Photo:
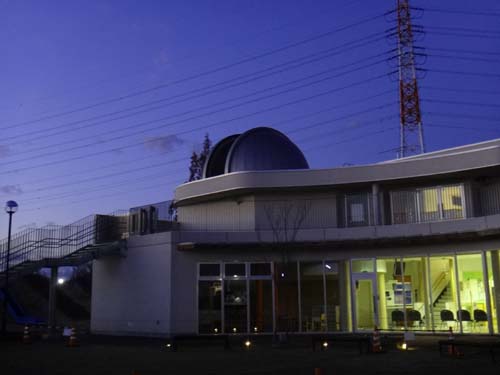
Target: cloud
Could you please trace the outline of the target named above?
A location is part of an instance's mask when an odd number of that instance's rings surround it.
[[[0,186],[0,192],[7,194],[22,194],[23,192],[22,187],[21,189],[20,185],[2,185],[4,186]]]
[[[7,194],[22,194],[23,192],[22,187],[21,189],[20,185],[2,185],[4,186],[0,186],[0,192]]]
[[[10,150],[9,146],[4,145],[0,145],[0,158],[8,156],[10,152]]]
[[[150,137],[145,139],[144,144],[145,148],[152,151],[166,152],[167,153],[172,151],[178,146],[182,145],[186,142],[175,135],[169,135],[165,136]]]

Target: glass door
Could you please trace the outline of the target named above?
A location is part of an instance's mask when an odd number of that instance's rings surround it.
[[[373,330],[375,326],[378,326],[378,302],[376,274],[371,272],[369,273],[352,273],[352,290],[353,298],[354,326],[355,330]]]

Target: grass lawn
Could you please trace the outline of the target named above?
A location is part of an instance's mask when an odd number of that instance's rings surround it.
[[[166,349],[165,340],[140,338],[96,337],[90,336],[83,339],[80,346],[76,348],[67,348],[63,340],[48,341],[36,340],[30,345],[21,344],[18,339],[7,341],[0,341],[0,375],[49,374],[85,374],[128,375],[177,374],[182,375],[197,374],[226,374],[230,375],[243,374],[295,374],[314,375],[314,368],[323,368],[323,375],[344,374],[470,374],[474,375],[493,374],[500,374],[500,352],[497,364],[493,364],[487,351],[473,348],[466,349],[462,358],[440,357],[437,348],[437,341],[444,337],[417,337],[417,341],[412,350],[402,351],[396,349],[394,343],[386,345],[385,353],[360,355],[355,344],[347,343],[332,344],[326,351],[313,352],[308,339],[282,347],[273,347],[269,338],[255,342],[249,350],[244,349],[242,342],[243,338],[232,338],[232,350],[226,350],[220,345],[211,345],[204,343],[184,343],[176,353]]]

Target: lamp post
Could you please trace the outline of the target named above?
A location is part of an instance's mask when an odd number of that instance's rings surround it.
[[[5,206],[5,210],[9,215],[8,239],[7,242],[7,251],[5,263],[6,264],[5,273],[5,282],[3,303],[2,326],[2,334],[5,335],[6,333],[7,311],[7,298],[9,283],[9,265],[10,255],[11,235],[12,219],[12,215],[16,212],[18,208],[18,204],[13,200],[7,202]]]

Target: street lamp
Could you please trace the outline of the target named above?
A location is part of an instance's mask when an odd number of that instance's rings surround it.
[[[9,215],[8,239],[7,242],[7,251],[5,263],[6,264],[5,273],[5,282],[3,303],[2,326],[2,334],[5,335],[6,333],[7,309],[7,299],[9,283],[9,264],[10,256],[11,234],[12,220],[12,216],[18,209],[18,204],[14,201],[11,200],[7,202],[6,201],[5,210]]]

